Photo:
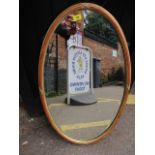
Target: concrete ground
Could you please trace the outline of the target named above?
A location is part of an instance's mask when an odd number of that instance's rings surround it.
[[[20,145],[19,143],[20,149],[20,155],[134,155],[135,153],[135,113],[134,99],[134,95],[130,96],[129,95],[128,103],[127,105],[124,113],[116,127],[113,131],[110,136],[108,136],[103,140],[96,144],[84,145],[78,145],[72,144],[66,141],[59,136],[52,128],[49,124],[46,118],[43,115],[42,117],[30,118],[27,113],[23,108],[24,107],[20,107]]]
[[[85,140],[92,139],[98,136],[104,132],[110,125],[114,119],[119,109],[124,89],[123,86],[108,86],[104,87],[96,88],[95,89],[94,91],[97,98],[97,102],[96,104],[86,105],[77,105],[79,106],[69,105],[65,104],[64,101],[66,97],[66,95],[64,95],[60,97],[51,98],[47,98],[47,100],[49,107],[50,112],[59,128],[68,136],[75,139],[80,140]]]

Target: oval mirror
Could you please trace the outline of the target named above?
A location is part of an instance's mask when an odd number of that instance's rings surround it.
[[[88,144],[96,142],[103,138],[110,133],[118,121],[122,113],[125,106],[130,85],[131,70],[129,53],[127,43],[122,30],[115,18],[107,11],[104,8],[92,3],[79,3],[68,8],[61,13],[59,15],[54,21],[49,28],[44,39],[41,50],[39,62],[39,86],[41,99],[45,113],[50,123],[53,127],[62,137],[71,142],[79,144]]]

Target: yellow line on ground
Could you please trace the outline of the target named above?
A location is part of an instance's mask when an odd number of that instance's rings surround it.
[[[49,106],[49,108],[53,107],[66,106],[66,104],[64,103],[51,103]]]
[[[103,126],[109,126],[111,124],[111,120],[105,120],[103,121],[94,122],[82,123],[73,124],[61,125],[60,127],[63,132],[70,130],[81,129],[85,128],[89,128]]]
[[[66,104],[64,103],[51,103],[49,106],[49,108],[54,107],[66,106]],[[112,102],[116,102],[117,101],[118,102],[120,100],[111,100],[113,99],[107,100],[109,99],[105,100],[107,99],[101,100],[101,99],[96,102],[98,103],[103,103]]]
[[[97,102],[100,103],[116,102],[118,103],[121,101],[117,99],[105,98],[97,98]],[[127,100],[127,104],[135,104],[135,95],[129,95]],[[49,108],[54,107],[66,106],[66,104],[64,103],[51,103],[49,106]]]
[[[53,107],[66,106],[66,104],[64,103],[51,103],[50,105],[49,103],[49,108]],[[98,103],[107,102],[111,102],[108,100],[99,100]],[[114,99],[113,101],[115,101]]]
[[[119,100],[108,100],[105,99],[101,100],[97,100],[98,103],[108,102],[106,103],[111,102],[117,102],[117,103],[121,101]]]
[[[99,101],[96,103],[101,104],[105,104],[108,103],[106,104],[110,103],[108,102],[116,104],[120,104],[120,102],[116,101]]]
[[[97,102],[102,103],[114,101],[119,101],[116,103],[118,103],[121,101],[117,99],[103,98],[96,98],[100,101]],[[127,103],[125,104],[135,104],[135,95],[130,95],[132,94],[128,95]]]
[[[119,101],[121,100],[109,98],[97,98],[97,100],[101,100],[108,101]]]
[[[135,95],[129,95],[128,97],[127,104],[135,104]]]

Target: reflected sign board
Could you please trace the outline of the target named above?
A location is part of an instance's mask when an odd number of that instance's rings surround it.
[[[91,62],[91,54],[88,48],[87,48],[83,46],[73,46],[75,45],[68,47],[68,90],[70,94],[77,94],[86,93],[90,91],[90,87],[91,81],[90,83],[91,78],[90,74]]]

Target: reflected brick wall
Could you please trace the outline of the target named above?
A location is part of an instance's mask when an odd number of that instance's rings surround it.
[[[87,37],[83,37],[83,45],[87,46],[91,48],[93,52],[93,57],[94,57],[101,60],[100,69],[100,78],[102,79],[111,74],[112,74],[113,71],[118,69],[121,68],[119,67],[124,68],[124,65],[123,56],[120,44],[118,44],[118,48],[116,49],[100,42],[94,40]],[[66,42],[64,38],[59,35],[58,36],[58,70],[59,68],[58,75],[58,89],[61,93],[62,92],[66,91],[67,79],[67,70],[66,72],[67,64],[67,57]],[[47,86],[49,91],[50,89],[54,91],[54,89],[55,87],[51,84],[55,85],[55,78],[57,78],[55,74],[54,74],[56,55],[56,35],[54,35],[52,41],[49,46],[50,50],[50,54],[48,55],[47,56],[47,60],[50,59],[51,59],[51,63],[52,62],[46,70],[46,79],[45,81],[51,85],[49,86]],[[117,57],[112,56],[112,54],[113,50],[117,50]],[[51,74],[53,74],[53,77],[50,78]],[[53,42],[53,47],[52,45]]]

